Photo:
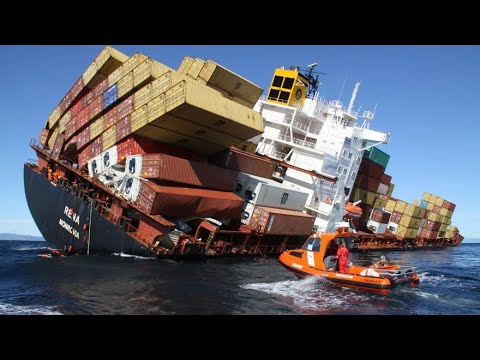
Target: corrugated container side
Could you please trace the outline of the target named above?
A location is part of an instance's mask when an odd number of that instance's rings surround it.
[[[117,126],[113,125],[102,134],[103,138],[102,142],[103,142],[102,146],[104,151],[115,145],[116,141],[116,127]]]
[[[442,218],[441,215],[437,214],[433,212],[430,212],[428,215],[427,219],[433,221],[437,222],[441,222]]]
[[[420,204],[420,200],[413,200],[412,203],[413,206],[418,207]]]
[[[385,173],[384,173],[381,178],[381,183],[386,184],[387,186],[391,183],[392,177],[393,176],[388,175]]]
[[[416,206],[412,216],[416,218],[424,218],[426,210],[426,209]]]
[[[117,110],[117,122],[129,115],[133,112],[133,108],[134,108],[133,104],[134,100],[134,96],[132,95],[125,99],[120,103],[116,106]]]
[[[117,69],[108,76],[108,81],[109,87],[118,82],[118,81],[142,62],[146,60],[148,57],[139,53],[136,53],[133,55],[124,62],[122,66]]]
[[[194,61],[194,59],[190,57],[186,56],[185,56],[180,65],[178,69],[178,72],[183,73],[181,74],[187,75],[188,72]]]
[[[386,224],[389,222],[391,214],[383,211],[380,209],[376,209],[374,208],[369,218],[376,222]]]
[[[453,214],[454,209],[455,211],[456,206],[455,204],[450,202],[449,208],[448,209],[452,211]]]
[[[140,89],[134,93],[134,98],[135,110],[139,109],[141,107],[147,103],[152,99],[151,97],[151,93],[152,83],[150,83]]]
[[[398,224],[399,224],[400,220],[403,214],[397,211],[393,211],[389,221]]]
[[[219,166],[228,168],[236,171],[263,177],[270,179],[276,168],[276,165],[263,158],[260,158],[250,154],[246,154],[236,151],[233,149],[229,149],[223,153],[216,155],[211,158],[211,161]]]
[[[50,136],[47,141],[49,150],[50,149],[53,150],[55,143],[59,133],[59,128],[57,127],[52,131],[54,132],[51,132]]]
[[[433,203],[435,205],[436,202],[438,198],[438,196],[433,194],[430,194],[430,197],[429,202]]]
[[[387,167],[390,157],[391,156],[387,154],[381,150],[376,147],[370,147],[370,148],[364,151],[364,153],[363,157],[368,159],[385,168]]]
[[[49,132],[49,130],[44,128],[42,128],[42,129],[39,136],[39,141],[42,146],[45,146],[47,144],[47,140]]]
[[[256,206],[253,212],[249,225],[252,228],[257,231],[269,234],[300,235],[309,235],[311,232],[314,224],[315,218],[302,212],[289,210],[271,208],[267,207]]]
[[[432,212],[433,212],[437,214],[439,214],[439,213],[441,209],[442,208],[437,205],[434,205],[433,210],[432,208]]]
[[[438,235],[438,231],[430,230],[428,230],[424,228],[420,233],[420,237],[428,239],[436,239]]]
[[[426,220],[423,226],[424,229],[429,230],[437,231],[440,229],[441,223],[432,221],[430,220]]]
[[[94,157],[102,153],[103,149],[103,138],[101,135],[94,140],[93,141],[90,146],[91,150],[91,157]]]
[[[103,116],[93,121],[90,125],[90,137],[92,140],[96,138],[101,134],[103,133],[104,129],[104,118]]]
[[[131,115],[131,129],[132,133],[142,128],[148,124],[148,107],[149,106],[145,105],[133,111]]]
[[[134,86],[134,80],[133,71],[131,71],[123,76],[117,83],[118,94],[118,98],[120,98],[132,90]]]
[[[53,157],[58,157],[63,150],[63,147],[65,143],[65,138],[64,134],[58,134],[54,143],[53,149],[52,152]]]
[[[402,213],[404,213],[404,211],[407,205],[407,203],[401,200],[397,200],[396,206],[395,207],[395,211]]]
[[[90,128],[88,127],[81,131],[80,133],[77,137],[77,150],[78,150],[82,149],[85,145],[89,143],[90,139]]]
[[[107,108],[117,101],[118,95],[117,84],[114,84],[111,86],[106,90],[105,91],[103,95],[103,108],[105,109]]]
[[[385,206],[385,210],[392,212],[395,211],[395,208],[397,201],[393,199],[388,199]]]
[[[456,226],[451,225],[448,227],[448,231],[449,230],[455,233],[459,230],[458,229]]]
[[[372,192],[377,192],[378,189],[380,184],[380,180],[369,176],[363,175],[358,175],[355,181],[355,186],[358,188]]]
[[[412,204],[409,204],[407,203],[403,212],[405,215],[412,216],[414,212],[415,208],[416,207]]]
[[[200,72],[205,64],[205,61],[204,61],[199,58],[195,58],[193,63],[190,67],[187,74],[194,79],[198,79],[197,78],[200,73]]]
[[[49,129],[50,128],[51,130],[56,123],[57,123],[60,118],[62,114],[62,113],[59,107],[57,106],[48,118]]]
[[[443,198],[439,197],[438,196],[435,202],[435,205],[439,207],[442,207],[444,200]]]
[[[382,195],[378,195],[375,200],[373,206],[373,208],[378,209],[383,209],[386,204],[387,198],[386,196]]]
[[[62,100],[59,105],[59,110],[60,108],[61,113],[64,113],[67,108],[68,110],[68,108],[77,97],[78,96],[85,85],[81,76],[75,83]]]
[[[118,122],[117,121],[116,128],[116,141],[117,143],[131,134],[131,122],[130,115],[127,115]]]
[[[145,112],[148,114],[147,119],[148,123],[150,123],[156,120],[165,113],[165,96],[166,95],[162,94],[154,98],[147,103]]]
[[[411,228],[418,229],[420,226],[421,219],[411,217],[411,216],[403,214],[401,218],[399,223],[404,226],[408,228]]]
[[[426,208],[427,210],[432,211],[435,205],[433,204],[435,203],[429,202],[428,201]]]
[[[59,131],[63,133],[64,131],[65,133],[65,128],[67,123],[71,120],[71,112],[69,111],[67,111],[61,118],[59,121]]]
[[[448,225],[449,224],[441,224],[439,231],[439,232],[443,232],[447,231]]]
[[[98,70],[97,63],[96,65],[95,59],[88,67],[85,72],[84,72],[82,77],[85,84],[89,83],[93,78],[97,72]]]
[[[454,211],[452,210],[447,210],[447,215],[446,216],[451,218],[453,215]]]
[[[383,174],[385,169],[380,165],[376,163],[365,158],[363,158],[358,173],[364,175],[369,176],[376,179],[381,180]]]
[[[77,161],[78,167],[80,167],[88,163],[88,160],[92,158],[91,147],[90,145],[89,145],[79,152]]]
[[[448,209],[441,207],[443,208],[440,208],[439,214],[443,216],[447,216],[448,212]]]
[[[422,196],[422,200],[426,200],[424,201],[429,202],[430,200],[430,198],[431,194],[426,192],[424,192]]]
[[[103,108],[103,95],[100,95],[93,99],[93,100],[89,106],[90,108],[90,115],[89,113],[90,118],[94,118],[95,117],[102,112]]]
[[[391,184],[390,182],[388,191],[386,195],[387,197],[391,197],[392,196],[395,185],[392,182]]]
[[[83,127],[89,122],[90,118],[90,107],[86,106],[88,107],[86,107],[80,111],[76,117],[76,124],[77,130],[79,130]]]

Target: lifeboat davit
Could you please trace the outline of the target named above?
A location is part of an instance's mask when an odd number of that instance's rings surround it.
[[[340,228],[333,233],[326,233],[320,236],[316,235],[311,235],[307,240],[301,249],[289,250],[282,253],[279,258],[280,263],[288,270],[295,274],[299,278],[304,278],[310,276],[318,276],[330,281],[337,285],[384,294],[388,294],[392,287],[399,285],[417,286],[419,282],[419,278],[415,271],[416,267],[395,265],[391,264],[382,256],[381,260],[371,266],[366,267],[360,266],[349,266],[346,273],[339,272],[336,256],[337,244],[343,241],[347,248],[351,248],[354,238],[347,228]]]

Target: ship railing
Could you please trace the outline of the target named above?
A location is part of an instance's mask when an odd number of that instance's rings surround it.
[[[281,152],[273,150],[272,150],[269,155],[271,157],[275,158],[279,160],[285,160],[285,159],[288,154],[286,153]]]
[[[298,145],[308,148],[314,149],[316,144],[314,143],[308,142],[303,140],[295,139],[294,138],[293,142]]]
[[[286,135],[279,135],[281,134],[277,135],[277,138],[280,140],[288,142],[291,142],[292,138],[290,136]]]

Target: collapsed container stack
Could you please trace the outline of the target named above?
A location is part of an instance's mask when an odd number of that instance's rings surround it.
[[[356,181],[350,197],[351,202],[361,200],[360,206],[364,213],[357,223],[360,228],[365,228],[377,234],[388,232],[396,235],[401,238],[410,239],[420,238],[428,240],[443,239],[450,239],[454,237],[458,229],[450,224],[455,208],[454,204],[436,195],[424,192],[421,200],[416,200],[411,203],[392,197],[394,186],[391,182],[391,176],[384,173],[390,156],[377,148],[373,147],[365,151]]]
[[[247,140],[262,133],[264,129],[262,116],[252,109],[264,90],[256,85],[211,60],[184,57],[178,71],[139,53],[128,56],[107,45],[100,53],[50,115],[39,137],[40,142],[55,157],[68,162],[97,179],[147,214],[186,218],[197,217],[212,217],[228,221],[239,219],[251,200],[235,194],[241,176],[255,175],[270,178],[275,169],[273,164],[236,152],[234,147],[253,152],[256,147]],[[285,191],[276,189],[281,199],[259,202],[257,206],[266,206],[270,226],[263,227],[269,232],[278,227],[276,217],[286,224],[301,218],[307,225],[291,227],[290,233],[306,235],[310,233],[314,219],[300,212],[304,206],[284,207]],[[278,215],[271,208],[277,208],[289,210]],[[258,212],[255,208],[247,207],[251,214]]]

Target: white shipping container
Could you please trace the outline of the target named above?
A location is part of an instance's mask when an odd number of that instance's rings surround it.
[[[125,172],[128,174],[136,175],[137,176],[141,176],[142,165],[143,159],[143,155],[128,155],[126,158],[125,168]]]
[[[123,197],[128,201],[134,202],[137,198],[139,193],[141,183],[140,179],[133,175],[128,175],[125,179],[124,181],[123,188],[121,193],[122,197]]]
[[[386,195],[388,191],[389,187],[389,186],[382,183],[380,183],[378,187],[377,192],[378,193],[382,195]]]
[[[88,166],[89,176],[92,178],[99,175],[103,170],[103,164],[101,155],[97,155],[88,161]]]
[[[237,179],[237,194],[239,195],[252,204],[255,205],[292,210],[301,211],[303,210],[308,197],[308,193],[302,192],[285,186],[272,180],[256,176],[243,173],[240,173]]]
[[[115,145],[101,153],[102,171],[116,164],[118,160],[117,149],[116,145]]]
[[[378,222],[370,219],[367,223],[367,227],[372,229],[373,232],[377,234],[384,234],[387,229],[387,224],[381,223]]]
[[[391,230],[394,235],[397,229],[398,225],[398,224],[393,222],[389,222],[387,226],[387,229]]]

